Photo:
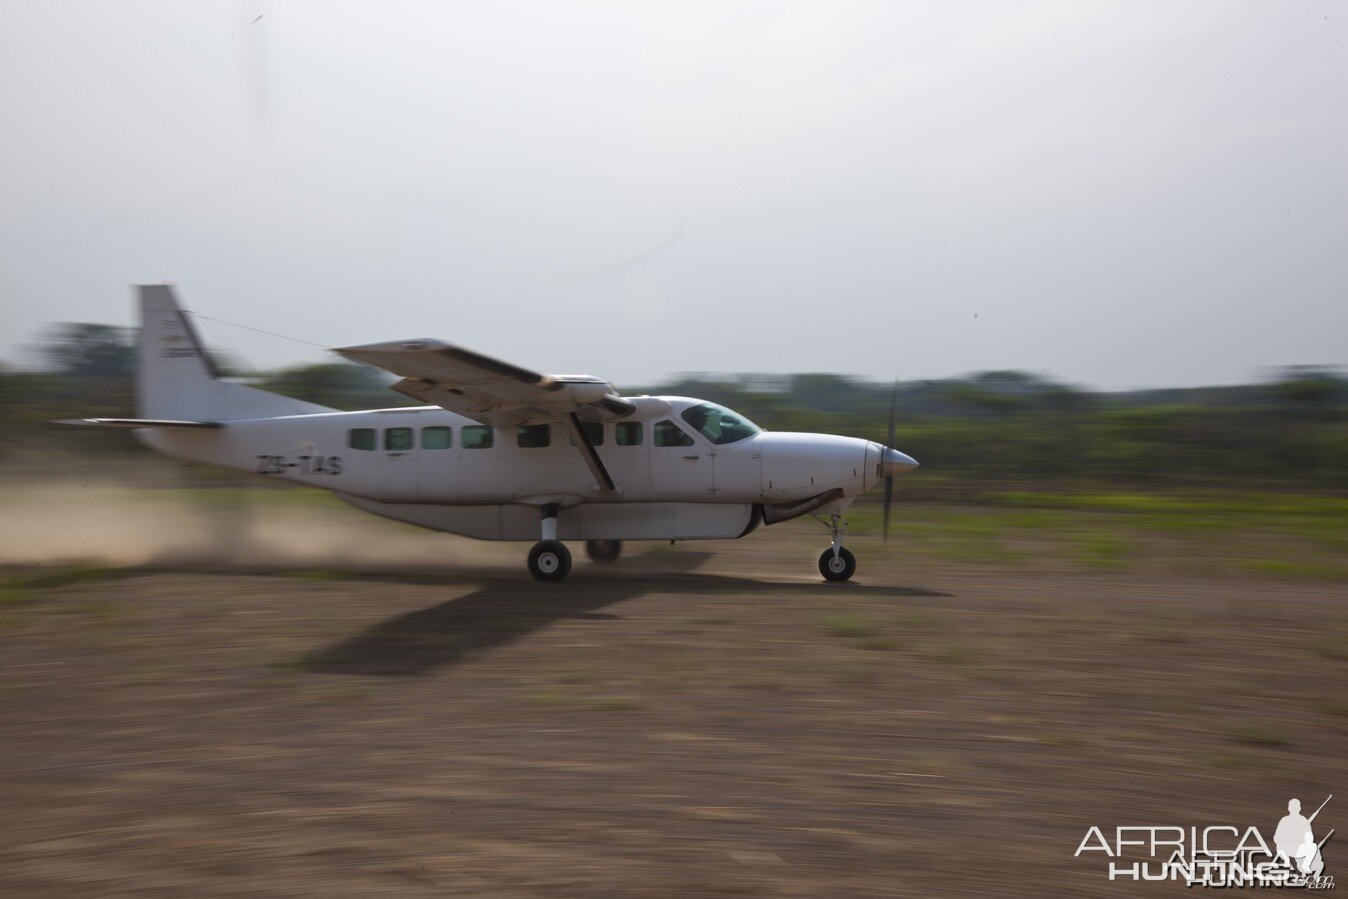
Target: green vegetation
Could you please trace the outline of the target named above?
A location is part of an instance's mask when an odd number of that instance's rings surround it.
[[[1243,559],[1236,562],[1237,566],[1244,570],[1264,575],[1296,579],[1340,581],[1348,580],[1348,568],[1340,564],[1320,562],[1279,559]]]
[[[321,655],[315,652],[308,652],[296,657],[272,660],[266,663],[268,668],[282,672],[305,672],[314,670],[322,660]]]
[[[1335,700],[1335,698],[1329,698],[1329,700],[1317,700],[1313,702],[1312,707],[1322,714],[1332,714],[1332,716],[1343,718],[1348,718],[1348,700]]]
[[[301,580],[318,581],[329,581],[340,580],[346,577],[344,573],[336,571],[319,569],[321,570],[303,570],[281,573],[285,576]]]
[[[1314,649],[1317,654],[1323,657],[1336,660],[1348,660],[1348,630],[1340,629],[1323,636],[1315,642]]]
[[[1203,756],[1199,759],[1200,763],[1208,767],[1226,770],[1258,770],[1270,768],[1269,762],[1261,758],[1241,753],[1211,753]]]
[[[829,633],[835,637],[856,638],[868,637],[875,633],[875,626],[868,621],[858,616],[846,615],[838,615],[827,618],[825,623]]]
[[[906,630],[913,630],[930,629],[936,627],[939,623],[936,615],[920,609],[911,609],[901,614],[898,619],[899,625]]]
[[[1093,492],[1059,493],[1033,493],[1021,491],[993,493],[984,498],[995,504],[1018,507],[1070,509],[1082,511],[1157,513],[1168,515],[1290,515],[1341,518],[1348,514],[1348,498],[1246,492],[1198,493],[1103,493]]]
[[[946,643],[933,646],[927,654],[927,658],[945,664],[956,666],[962,666],[971,662],[971,656],[965,648],[953,643]]]
[[[559,673],[554,679],[557,683],[567,685],[584,685],[591,684],[597,681],[597,675],[592,671],[588,669],[572,669]]]
[[[1325,698],[1313,701],[1313,708],[1318,712],[1328,715],[1340,717],[1348,717],[1348,699]]]
[[[374,695],[373,690],[355,684],[328,688],[317,691],[312,698],[320,702],[344,702],[363,701]]]
[[[1121,567],[1124,563],[1129,550],[1128,541],[1113,533],[1105,531],[1089,532],[1076,534],[1077,549],[1076,554],[1079,560],[1090,566],[1099,567]]]
[[[1321,369],[1294,366],[1268,383],[1247,386],[1113,393],[1090,392],[1022,372],[987,372],[962,378],[903,383],[899,390],[899,445],[924,463],[919,476],[903,481],[902,497],[944,501],[992,497],[1000,504],[1038,508],[1173,514],[1218,518],[1234,510],[1263,514],[1304,514],[1321,502],[1321,511],[1341,517],[1346,500],[1325,494],[1348,489],[1348,379]],[[93,429],[50,429],[50,419],[133,415],[132,330],[104,325],[77,323],[52,326],[39,349],[46,370],[18,372],[0,367],[0,423],[8,439],[0,446],[0,465],[51,462],[53,453],[112,461],[147,457],[127,434]],[[728,404],[771,430],[807,430],[885,439],[892,387],[827,373],[790,375],[689,376],[669,383],[624,391],[693,395]],[[253,373],[246,379],[260,387],[340,409],[379,408],[408,404],[407,398],[388,390],[389,376],[371,368],[338,362]],[[1317,495],[1233,508],[1223,497],[1168,499],[1171,490],[1225,489],[1237,482],[1246,490],[1309,491]],[[225,368],[238,375],[240,366],[225,361]]]
[[[1249,386],[1115,393],[1088,392],[1019,372],[989,372],[965,378],[901,384],[899,394],[899,445],[924,463],[920,478],[905,483],[904,494],[932,498],[1027,483],[1077,490],[1108,486],[1224,487],[1234,482],[1266,488],[1323,490],[1348,488],[1348,381],[1332,372],[1301,367],[1285,370],[1277,381]],[[834,375],[777,376],[742,376],[731,379],[695,377],[649,389],[708,397],[740,410],[767,428],[851,434],[884,440],[891,388]]]
[[[905,501],[901,493],[891,534],[891,552],[913,561],[925,559],[944,565],[1004,567],[1066,562],[1086,570],[1110,572],[1149,567],[1172,574],[1233,575],[1256,574],[1266,578],[1336,582],[1348,581],[1348,501],[1337,497],[1213,489],[1150,494],[1135,491],[1126,493],[997,492],[965,497],[961,504]],[[876,497],[866,496],[848,512],[849,534],[874,537],[881,529],[881,509]]]
[[[1235,742],[1274,748],[1284,747],[1289,743],[1281,732],[1267,726],[1258,724],[1245,724],[1230,728],[1227,732],[1227,736]]]
[[[35,601],[38,597],[37,591],[83,583],[116,579],[129,576],[134,573],[123,569],[89,565],[70,566],[12,571],[6,576],[0,573],[0,607],[15,606]]]
[[[11,582],[2,582],[0,586],[0,608],[13,607],[31,602],[34,598],[33,593],[22,585]]]

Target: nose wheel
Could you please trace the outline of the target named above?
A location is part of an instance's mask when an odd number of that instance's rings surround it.
[[[820,557],[818,565],[820,572],[825,579],[831,581],[848,581],[856,571],[856,560],[852,552],[844,547],[840,547],[835,555],[833,548],[826,549]]]
[[[852,552],[841,545],[846,531],[846,522],[839,513],[834,512],[830,517],[832,534],[832,546],[824,551],[819,558],[818,566],[821,574],[827,581],[840,582],[849,580],[856,571],[856,559]]]

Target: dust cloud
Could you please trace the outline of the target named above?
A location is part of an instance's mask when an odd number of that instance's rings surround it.
[[[399,566],[452,567],[468,564],[518,564],[519,546],[481,542],[400,525],[348,507],[329,496],[303,491],[228,489],[218,490],[180,490],[109,485],[83,485],[26,481],[4,485],[0,495],[0,566],[95,564],[112,566],[259,567],[290,569],[344,569]]]

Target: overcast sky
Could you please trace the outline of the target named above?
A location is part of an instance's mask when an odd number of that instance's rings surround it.
[[[593,373],[630,386],[682,371],[835,371],[888,380],[1018,367],[1105,389],[1246,382],[1284,363],[1343,363],[1348,355],[1348,8],[1340,2],[1188,2],[662,3],[9,2],[0,34],[0,357],[17,363],[45,321],[131,322],[129,284],[173,280],[193,311],[330,346],[433,335],[543,371]],[[205,338],[257,367],[322,360],[322,350],[206,321]]]

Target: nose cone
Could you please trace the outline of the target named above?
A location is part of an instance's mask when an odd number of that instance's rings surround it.
[[[909,472],[917,468],[919,464],[916,460],[904,453],[892,448],[885,448],[882,453],[881,464],[881,472],[884,477],[891,477]]]

